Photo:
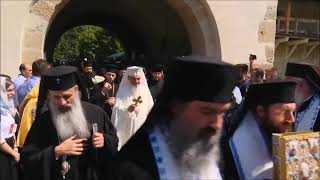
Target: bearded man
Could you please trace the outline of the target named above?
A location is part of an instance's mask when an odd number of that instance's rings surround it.
[[[120,151],[117,157],[118,165],[112,172],[114,176],[110,179],[196,179],[222,179],[219,166],[219,142],[223,120],[224,113],[231,107],[232,93],[238,78],[238,73],[235,67],[229,64],[208,57],[194,56],[178,57],[169,65],[163,88],[156,102],[145,123]],[[198,82],[198,76],[207,77],[208,82],[198,83],[190,86],[190,82]],[[198,75],[196,76],[185,77],[190,71]]]
[[[298,108],[296,115],[295,131],[320,131],[320,66],[318,65],[303,63],[288,63],[286,71],[286,79],[297,82],[297,86],[295,96],[295,100],[297,104]]]
[[[119,138],[119,150],[130,138],[141,126],[145,121],[154,103],[148,86],[147,81],[142,68],[135,66],[127,68],[126,72],[120,84],[118,92],[115,99],[115,103],[113,108],[111,120],[117,130],[117,134]]]
[[[228,134],[229,138],[223,138],[222,141],[224,160],[224,179],[272,179],[273,172],[272,149],[272,133],[284,133],[291,130],[295,119],[294,114],[296,109],[296,105],[294,101],[296,83],[287,81],[273,81],[271,82],[260,83],[250,85],[244,101],[243,108],[238,114],[235,114],[237,118],[240,118],[240,122],[237,128],[232,133]]]
[[[40,180],[57,180],[61,179],[78,180],[95,180],[104,179],[107,165],[110,159],[117,150],[117,146],[118,140],[116,135],[116,131],[106,113],[100,108],[94,105],[80,101],[80,89],[84,92],[80,83],[76,68],[69,66],[59,66],[51,69],[42,76],[40,87],[36,118],[28,134],[21,156],[25,172],[25,179]],[[44,107],[45,98],[47,101],[48,108]]]

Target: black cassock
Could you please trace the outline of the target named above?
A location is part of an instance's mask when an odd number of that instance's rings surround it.
[[[62,159],[55,160],[54,148],[59,144],[59,141],[56,130],[51,119],[51,115],[49,111],[46,112],[42,113],[39,119],[34,122],[27,137],[24,147],[21,152],[21,160],[24,170],[25,180],[55,180],[62,179],[61,169]],[[93,123],[97,123],[99,132],[104,134],[104,139],[105,143],[102,149],[96,149],[92,148],[91,138],[89,139],[89,148],[80,156],[68,157],[67,160],[71,167],[65,178],[69,180],[96,180],[105,179],[106,177],[107,168],[110,167],[109,163],[117,151],[118,137],[117,139],[116,131],[107,115],[102,109],[94,105],[84,102],[82,102],[84,113],[91,129]]]
[[[111,118],[112,112],[112,107],[108,104],[105,101],[110,97],[115,97],[117,93],[119,86],[117,83],[113,83],[112,85],[112,89],[109,90],[106,94],[102,94],[102,87],[95,87],[93,91],[92,90],[92,95],[90,99],[90,102],[97,105],[103,109],[104,109],[108,116]],[[103,84],[100,85],[103,86]]]
[[[154,101],[156,100],[161,91],[164,84],[164,80],[162,79],[158,81],[154,80],[150,81],[149,87],[150,89],[150,91]]]
[[[156,162],[154,157],[153,152],[151,145],[149,141],[149,136],[146,129],[142,126],[132,138],[123,146],[121,150],[117,155],[114,163],[110,170],[109,176],[110,175],[108,179],[117,180],[144,180],[159,179],[159,176]]]

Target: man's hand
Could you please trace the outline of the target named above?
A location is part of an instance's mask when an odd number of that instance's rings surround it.
[[[14,160],[17,162],[21,161],[20,160],[20,153],[19,153],[15,151],[15,153],[13,155]]]
[[[92,141],[93,147],[97,149],[100,148],[104,147],[104,137],[102,133],[101,133],[98,132],[94,133],[92,137]]]
[[[130,113],[134,111],[137,106],[134,104],[133,104],[129,106],[128,109],[128,110]]]
[[[86,146],[85,141],[85,139],[75,139],[76,136],[74,134],[73,136],[67,139],[60,144],[61,145],[56,146],[54,150],[56,158],[58,158],[62,156],[68,156],[72,155],[74,156],[78,156],[82,154]]]
[[[115,103],[115,97],[110,97],[104,102],[108,104],[112,107]]]

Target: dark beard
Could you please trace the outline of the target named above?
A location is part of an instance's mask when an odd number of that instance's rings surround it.
[[[168,129],[167,133],[163,133],[165,137],[168,144],[170,150],[176,162],[182,176],[189,174],[198,174],[202,168],[202,167],[206,166],[210,163],[214,162],[218,162],[220,158],[220,151],[219,147],[220,137],[220,131],[209,129],[203,129],[199,130],[199,133],[193,136],[187,135],[186,134],[187,131],[181,131],[185,134],[180,134],[176,131],[178,127],[171,127],[171,131],[167,128]]]

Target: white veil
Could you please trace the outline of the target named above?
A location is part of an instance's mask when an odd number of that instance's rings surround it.
[[[118,132],[119,141],[119,147],[124,144],[129,137],[134,134],[137,129],[141,126],[146,119],[148,114],[153,106],[154,103],[148,86],[147,81],[142,68],[140,67],[134,66],[128,68],[121,81],[117,94],[115,98],[115,102],[112,113],[111,120],[113,124],[116,128]],[[130,105],[134,103],[133,99],[138,97],[141,96],[142,103],[138,105],[137,109],[140,109],[138,114],[133,113],[129,113],[127,109]],[[138,75],[141,77],[139,86],[135,87],[128,81],[128,76]]]

